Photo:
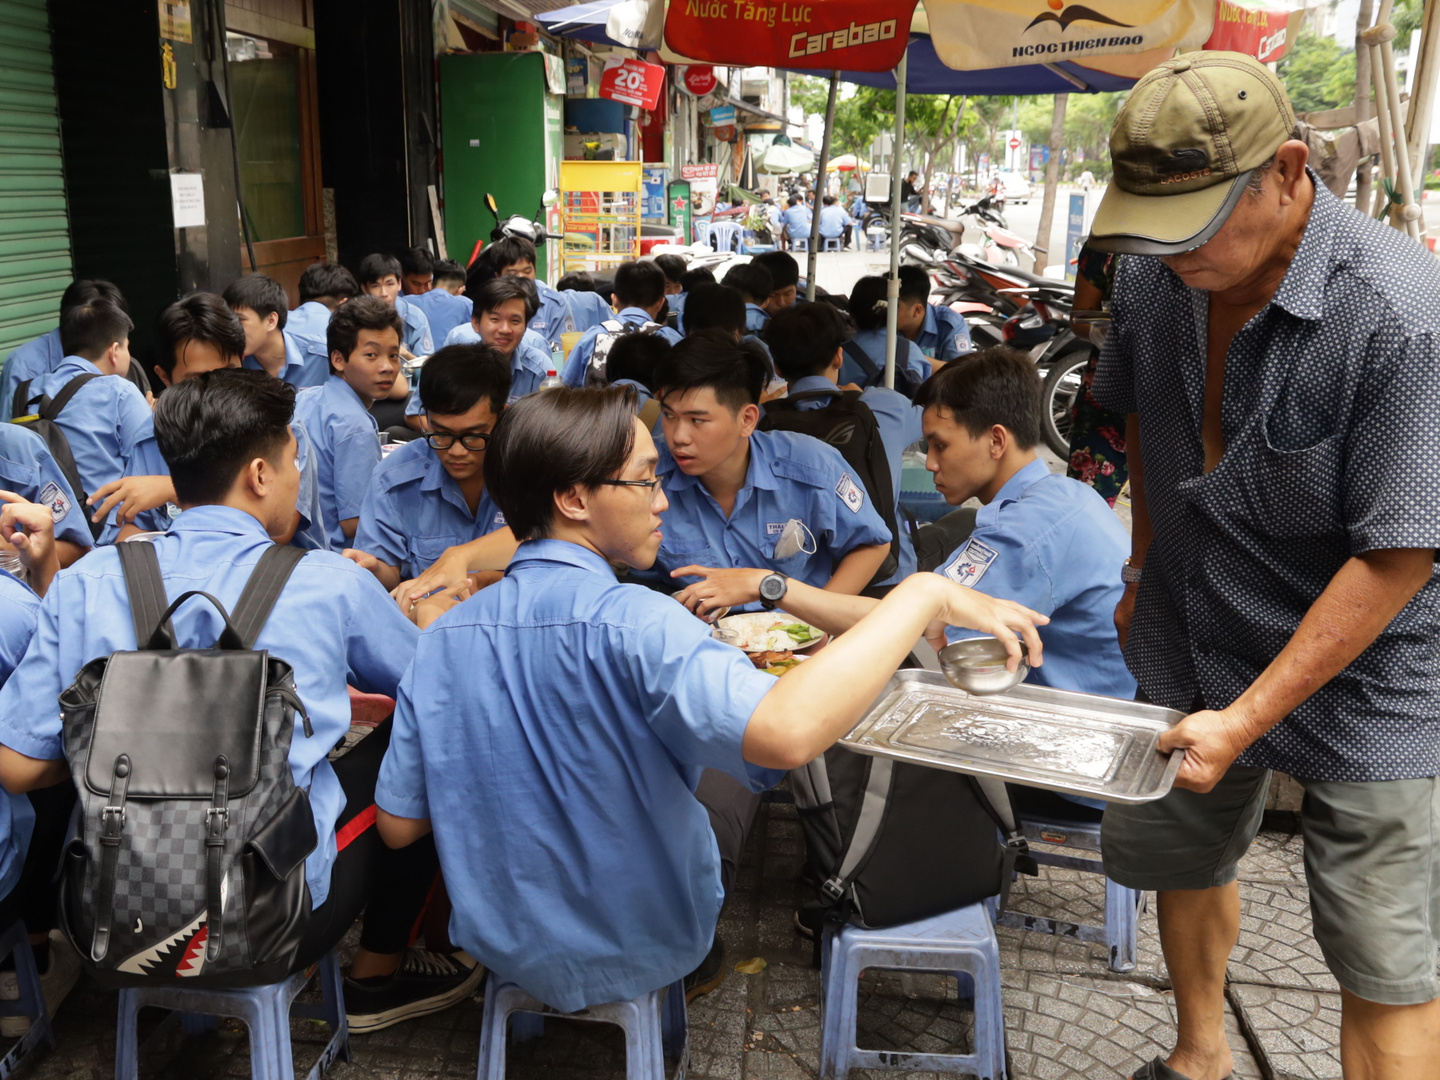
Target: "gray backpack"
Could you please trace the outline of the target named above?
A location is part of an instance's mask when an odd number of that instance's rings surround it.
[[[608,356],[616,341],[636,334],[651,335],[662,328],[660,324],[648,320],[642,324],[627,323],[620,320],[607,320],[600,324],[602,331],[595,338],[586,373],[584,386],[592,388],[609,386],[608,373]]]
[[[210,593],[189,591],[168,605],[156,552],[148,541],[117,544],[135,623],[138,650],[116,652],[88,663],[61,697],[64,749],[79,796],[77,833],[65,850],[61,915],[66,933],[99,982],[110,987],[134,986],[165,978],[190,979],[193,986],[216,988],[274,983],[290,973],[312,909],[303,863],[318,843],[308,796],[293,781],[288,756],[298,713],[307,738],[314,734],[288,663],[252,646],[303,551],[286,545],[267,549],[252,573],[231,617]],[[220,611],[226,627],[212,648],[176,648],[169,616],[191,598],[204,598]]]

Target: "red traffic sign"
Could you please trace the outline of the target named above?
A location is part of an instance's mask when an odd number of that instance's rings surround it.
[[[715,90],[718,84],[718,80],[711,65],[690,65],[684,69],[682,84],[685,90],[694,96],[701,97],[709,94]]]
[[[1008,145],[1013,150],[1018,150],[1022,145],[1021,140],[1017,137],[1012,137]]]

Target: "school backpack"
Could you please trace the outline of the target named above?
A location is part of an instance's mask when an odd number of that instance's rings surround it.
[[[155,983],[158,978],[187,978],[194,987],[220,988],[274,983],[291,972],[312,908],[303,865],[318,841],[307,793],[293,782],[288,753],[298,713],[306,738],[314,734],[288,663],[252,646],[303,551],[289,546],[269,547],[257,564],[230,616],[212,595],[194,589],[168,604],[156,552],[148,541],[118,543],[139,648],[91,660],[60,697],[64,750],[78,794],[77,831],[65,850],[60,917],[66,933],[99,982],[111,988]],[[169,616],[195,597],[215,605],[226,624],[212,648],[178,648]]]
[[[766,402],[765,413],[757,427],[765,431],[781,430],[809,435],[836,448],[854,471],[891,534],[890,551],[869,584],[874,585],[897,573],[900,546],[890,465],[875,416],[858,391],[842,391],[836,388],[796,394]],[[829,403],[818,409],[800,409],[796,403],[815,398],[830,398]]]
[[[807,876],[815,882],[818,900],[807,908],[806,921],[855,924],[867,928],[882,928],[930,917],[999,894],[1003,911],[1013,872],[1037,874],[1005,783],[854,752],[836,745],[810,763],[789,773],[807,851]]]
[[[879,364],[852,338],[843,344],[844,355],[855,362],[865,375],[869,386],[885,387],[884,377],[885,371],[883,362]],[[894,375],[894,389],[913,400],[921,381],[915,377],[905,364],[903,352],[898,349]]]
[[[91,513],[87,505],[88,496],[64,431],[55,421],[61,412],[84,384],[103,376],[95,371],[77,375],[67,382],[54,397],[42,396],[38,399],[38,410],[33,413],[28,412],[30,401],[29,391],[32,380],[26,380],[17,386],[12,404],[12,422],[31,430],[43,440],[79,504],[77,509],[88,526],[94,539],[98,540],[104,529],[104,522],[90,521]]]
[[[641,324],[630,323],[619,320],[606,320],[600,324],[602,331],[594,340],[586,372],[585,385],[591,388],[609,386],[609,381],[607,369],[608,356],[616,341],[636,334],[651,335],[662,328],[660,324],[648,320]]]

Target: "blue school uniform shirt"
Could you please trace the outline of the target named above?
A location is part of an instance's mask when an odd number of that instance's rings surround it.
[[[409,297],[408,301],[422,310],[428,321],[433,341],[443,341],[450,330],[456,326],[470,323],[474,303],[467,297],[453,294],[443,289],[433,288],[425,293]]]
[[[594,292],[571,290],[558,291],[536,278],[535,282],[540,298],[540,304],[528,327],[545,339],[550,347],[561,346],[563,333],[584,332],[615,316],[612,308],[605,298]]]
[[[414,356],[427,355],[434,351],[434,340],[428,319],[422,309],[414,303],[414,297],[396,296],[394,303],[395,309],[400,314],[405,330],[402,343]]]
[[[596,340],[601,333],[611,333],[602,325],[596,325],[587,330],[571,351],[560,375],[567,386],[583,387]],[[641,308],[629,307],[622,310],[614,317],[614,321],[639,327],[653,321],[648,313]],[[680,335],[668,327],[662,326],[653,332],[673,345],[681,340]]]
[[[747,302],[745,306],[745,328],[748,334],[757,334],[763,330],[770,319],[769,313],[761,306]]]
[[[872,385],[884,387],[886,331],[883,327],[878,329],[858,331],[852,339],[873,361],[877,369],[877,376],[873,381],[849,355],[844,356],[839,381],[840,385],[855,384],[863,389]],[[917,345],[902,334],[897,334],[896,359],[897,370],[904,369],[923,382],[932,372],[932,368],[924,354]]]
[[[669,506],[662,516],[662,541],[654,568],[634,574],[678,590],[697,579],[669,577],[672,570],[691,564],[722,568],[769,568],[816,587],[823,587],[833,575],[835,565],[857,546],[890,543],[891,534],[837,449],[809,436],[784,431],[756,432],[749,438],[750,460],[745,480],[728,520],[698,478],[681,473],[667,447],[661,447],[657,475],[662,476]],[[774,549],[787,523],[794,518],[802,522],[814,540],[814,554],[799,553],[777,560]]]
[[[297,309],[288,312],[284,332],[302,339],[318,340],[323,345],[326,340],[328,328],[332,313],[330,309],[318,301],[303,302]]]
[[[320,503],[317,460],[309,437],[302,423],[293,420],[291,426],[297,440],[297,466],[301,477],[296,501],[301,520],[290,544],[307,550],[331,550]],[[154,437],[153,420],[146,424],[137,440],[127,450],[125,476],[170,476],[170,470]],[[164,532],[181,512],[177,503],[167,503],[163,506],[137,514],[133,524],[142,531]],[[118,542],[120,527],[117,512],[112,511],[98,542],[103,545]]]
[[[94,543],[87,519],[92,511],[81,505],[43,439],[32,431],[20,425],[0,423],[0,489],[15,492],[29,501],[47,506],[51,511],[56,538],[87,548]]]
[[[0,570],[0,685],[7,682],[23,658],[33,637],[37,623],[40,599],[24,582],[7,571]],[[35,818],[33,807],[27,795],[13,795],[0,790],[0,898],[8,896],[18,882],[29,846]]]
[[[842,236],[846,226],[853,224],[850,216],[845,209],[838,205],[823,206],[820,212],[820,233],[822,237],[834,238]]]
[[[1030,671],[1028,683],[1133,700],[1136,684],[1122,657],[1112,617],[1124,591],[1120,570],[1131,549],[1130,538],[1105,500],[1088,485],[1051,471],[1038,459],[1018,471],[977,514],[976,526],[967,542],[938,573],[987,595],[1015,601],[1051,618],[1050,624],[1040,628],[1045,664]],[[976,636],[974,631],[949,628],[949,641]]]
[[[309,738],[298,723],[288,754],[293,780],[307,791],[320,842],[305,862],[312,903],[318,907],[328,896],[330,870],[336,856],[335,824],[346,801],[326,755],[349,730],[351,710],[346,682],[363,691],[393,696],[413,654],[416,631],[372,574],[334,553],[310,552],[294,570],[254,646],[288,662],[315,731]],[[42,601],[34,641],[11,679],[0,690],[0,743],[32,758],[48,760],[62,757],[62,733],[57,698],[84,665],[95,658],[138,647],[118,552],[103,547],[60,573]],[[154,544],[169,598],[190,590],[204,590],[231,611],[256,563],[271,543],[260,521],[243,511],[220,505],[202,505],[183,512]],[[191,600],[172,617],[179,647],[209,647],[224,626],[217,611],[208,602]]]
[[[124,450],[133,442],[151,414],[150,406],[135,385],[117,374],[94,379],[80,387],[55,422],[64,432],[87,496],[123,474],[125,465]],[[67,356],[53,371],[34,380],[29,391],[32,401],[43,395],[56,396],[73,377],[88,373],[100,374],[99,369],[90,361],[78,356]]]
[[[756,791],[772,785],[784,774],[748,765],[740,755],[745,727],[772,682],[674,601],[643,588],[618,583],[603,557],[574,543],[542,539],[521,544],[503,580],[447,613],[422,634],[415,661],[400,687],[392,737],[376,790],[376,804],[393,815],[430,820],[452,901],[451,939],[498,975],[561,1011],[637,996],[676,981],[699,965],[711,947],[723,898],[718,850],[705,810],[692,794],[705,767],[719,769]]]
[[[447,548],[468,542],[505,526],[504,517],[485,490],[473,515],[456,481],[446,472],[437,454],[422,437],[406,443],[389,454],[376,468],[363,503],[353,546],[401,569],[403,578],[415,578],[434,563]]]
[[[899,509],[901,486],[902,456],[905,449],[923,438],[921,409],[900,393],[881,386],[863,390],[860,399],[874,414],[890,468],[897,526],[900,532],[899,568],[896,574],[878,584],[892,584],[917,571],[917,562],[912,540]],[[837,386],[824,376],[809,376],[794,381],[789,385],[788,395],[792,396],[819,391],[835,391]],[[795,403],[802,410],[823,408],[833,397],[817,398]]]
[[[302,339],[286,329],[282,334],[285,350],[285,364],[277,375],[286,383],[298,389],[321,385],[329,376],[328,354],[323,347],[317,353],[313,339]],[[242,360],[242,367],[251,370],[265,370],[254,355],[247,355]]]
[[[787,234],[793,239],[809,237],[811,231],[812,215],[810,208],[803,203],[785,208],[781,215]]]
[[[12,420],[12,405],[15,392],[21,382],[34,379],[53,370],[61,363],[65,356],[58,327],[17,347],[9,353],[0,372],[0,421]]]
[[[295,419],[304,426],[315,451],[320,509],[331,549],[338,552],[351,545],[340,527],[340,521],[358,517],[373,472],[381,457],[377,422],[357,393],[339,376],[331,376],[323,386],[303,390],[296,396]]]
[[[974,351],[968,325],[962,316],[949,308],[934,304],[927,304],[923,325],[914,342],[926,356],[945,361],[951,360]]]

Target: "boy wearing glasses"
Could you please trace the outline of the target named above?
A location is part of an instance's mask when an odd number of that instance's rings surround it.
[[[446,549],[505,528],[505,519],[486,492],[483,470],[487,442],[504,409],[511,383],[510,365],[500,350],[484,344],[445,346],[428,359],[419,390],[427,434],[394,450],[375,470],[361,508],[354,546],[343,553],[376,576],[387,589],[424,572]]]

